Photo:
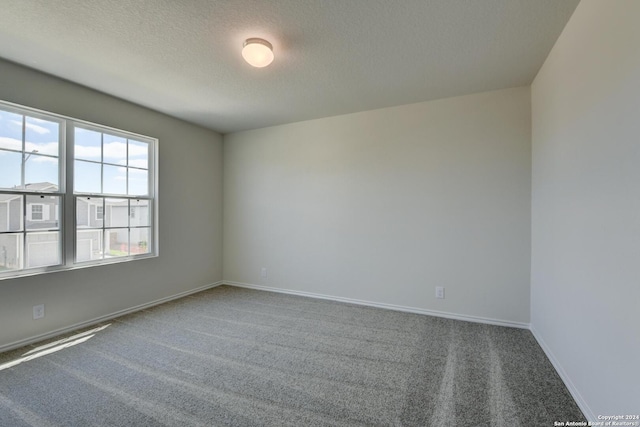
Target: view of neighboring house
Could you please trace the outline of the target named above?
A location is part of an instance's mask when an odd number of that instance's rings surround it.
[[[78,262],[131,254],[148,253],[149,228],[135,228],[149,226],[149,205],[147,201],[142,201],[119,199],[79,197],[76,201],[76,217],[77,229],[76,258]]]
[[[47,194],[26,196],[26,205],[23,201],[25,196],[17,194],[0,194],[0,232],[16,232],[14,233],[0,235],[0,267],[11,269],[37,267],[58,264],[60,259],[59,228],[59,211],[60,197]],[[57,186],[50,183],[35,183],[24,186],[27,191],[55,191]],[[27,208],[23,214],[23,207]],[[22,250],[25,244],[26,251]]]
[[[58,264],[60,260],[60,249],[59,226],[61,199],[58,195],[44,194],[32,195],[10,194],[0,194],[0,254],[0,268],[11,269],[39,267]],[[76,220],[78,228],[76,239],[76,258],[77,262],[144,253],[148,253],[149,229],[135,227],[148,227],[150,219],[149,204],[147,200],[137,200],[82,197],[77,197],[76,202]],[[45,182],[25,185],[26,191],[57,191],[57,185]]]

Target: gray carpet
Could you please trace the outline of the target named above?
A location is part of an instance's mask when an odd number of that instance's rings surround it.
[[[53,340],[0,355],[0,419],[0,426],[361,426],[552,426],[554,421],[584,421],[584,417],[529,331],[404,313],[321,300],[223,286],[130,315]]]

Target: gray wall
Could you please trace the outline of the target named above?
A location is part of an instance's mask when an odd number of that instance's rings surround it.
[[[225,280],[428,310],[529,324],[530,226],[530,91],[524,87],[364,112],[225,135],[224,276]],[[446,286],[446,299],[434,299],[434,286]],[[261,267],[267,267],[268,278],[261,278]]]
[[[159,192],[160,258],[0,281],[0,347],[61,328],[220,281],[222,277],[222,137],[214,132],[47,75],[0,60],[0,99],[62,114],[154,137],[159,138]],[[46,304],[46,318],[32,321],[32,305]]]
[[[640,3],[636,0],[619,0],[611,2],[596,0],[582,0],[532,85],[533,137],[532,256],[532,328],[549,353],[585,411],[595,422],[598,415],[638,414],[640,410],[640,179]]]

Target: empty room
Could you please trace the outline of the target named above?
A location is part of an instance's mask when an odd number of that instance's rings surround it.
[[[0,426],[640,426],[640,0],[60,0],[0,0]]]

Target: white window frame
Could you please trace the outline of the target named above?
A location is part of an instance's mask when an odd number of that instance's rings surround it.
[[[102,230],[104,237],[102,242],[103,246],[101,253],[103,258],[99,260],[78,261],[78,263],[90,263],[94,264],[116,262],[121,259],[157,256],[158,249],[157,244],[158,234],[157,225],[157,139],[152,138],[103,126],[76,120],[72,124],[72,128],[68,131],[75,136],[75,127],[87,130],[102,133],[101,140],[104,144],[104,134],[128,140],[145,143],[149,147],[147,168],[127,164],[122,166],[127,168],[127,193],[129,192],[129,171],[134,170],[145,170],[148,177],[148,186],[146,194],[118,194],[104,193],[75,192],[73,196],[76,203],[79,197],[103,198],[103,218],[102,223],[84,229]],[[113,219],[113,206],[107,206],[106,199],[139,200],[148,200],[151,211],[148,225],[133,225],[127,211],[127,226],[114,226],[108,224],[107,218]],[[147,246],[150,253],[146,254],[132,254],[130,237],[131,231],[136,228],[149,230],[151,244]],[[129,255],[109,255],[113,250],[107,237],[113,231],[126,229],[129,242]],[[98,164],[105,166],[119,166],[115,163],[104,161],[104,145],[100,160],[77,159],[77,161]],[[104,172],[101,177],[101,183],[100,188],[104,189]],[[74,259],[78,259],[78,253],[74,252]],[[127,208],[131,206],[129,201]],[[127,159],[129,155],[127,150]]]
[[[104,221],[104,205],[102,206],[96,206],[95,216],[95,220],[98,221]]]
[[[41,274],[58,271],[70,270],[131,261],[159,256],[158,203],[158,139],[151,137],[33,108],[0,100],[0,109],[11,112],[60,122],[59,151],[59,179],[57,191],[36,192],[28,190],[14,189],[0,189],[0,194],[13,194],[23,197],[22,230],[14,233],[22,234],[21,269],[0,271],[0,280]],[[149,144],[148,173],[149,196],[130,196],[99,194],[74,193],[74,126],[99,129],[99,131],[131,139]],[[149,200],[149,207],[151,211],[148,228],[150,236],[149,252],[144,254],[130,254],[125,256],[89,261],[76,262],[76,198],[86,196],[124,198],[143,198]],[[26,237],[28,233],[26,221],[31,214],[26,208],[26,199],[28,195],[41,195],[48,194],[60,196],[60,206],[56,213],[56,221],[60,217],[59,223],[61,264],[53,266],[29,268],[26,258]],[[42,209],[42,220],[28,220],[36,222],[45,221],[44,203]],[[106,218],[103,210],[103,223]]]

